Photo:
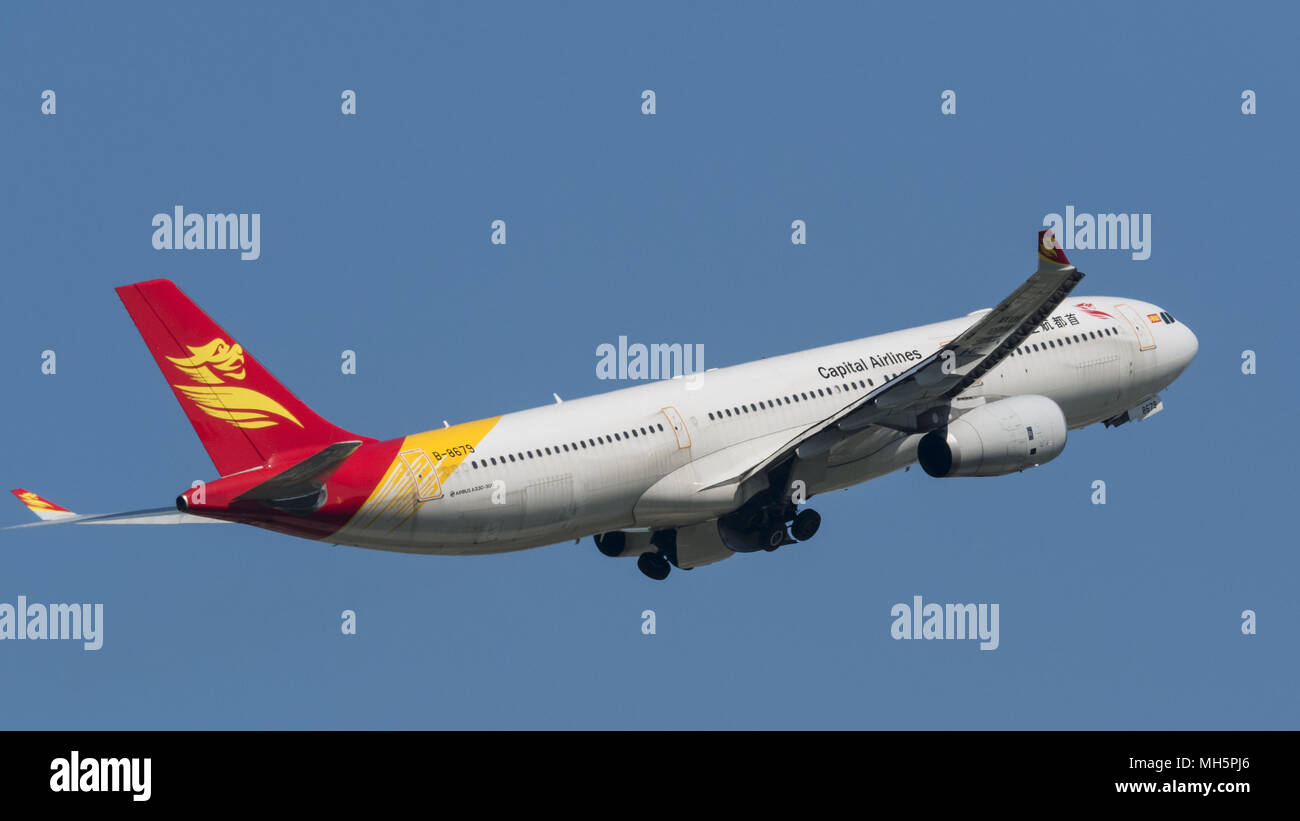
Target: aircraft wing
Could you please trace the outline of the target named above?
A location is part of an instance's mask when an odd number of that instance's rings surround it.
[[[774,452],[740,474],[724,478],[710,486],[744,480],[796,454],[805,458],[828,448],[849,433],[874,424],[910,431],[928,430],[947,423],[950,401],[999,363],[1028,337],[1032,330],[1059,305],[1084,275],[1068,262],[1051,232],[1039,231],[1038,270],[1009,296],[942,348],[885,383],[794,435]]]
[[[12,491],[41,521],[3,528],[7,530],[59,524],[170,524],[211,523],[227,523],[221,520],[182,513],[173,507],[105,514],[77,514],[27,490],[16,489]]]

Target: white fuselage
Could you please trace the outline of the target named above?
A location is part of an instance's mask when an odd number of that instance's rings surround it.
[[[403,551],[448,554],[480,554],[522,549],[614,530],[690,526],[722,515],[706,495],[665,503],[651,490],[673,475],[704,490],[712,477],[732,476],[801,431],[928,357],[979,319],[980,312],[960,318],[660,381],[502,415],[474,446],[472,454],[443,479],[438,498],[401,500],[412,507],[407,515],[386,520],[359,515],[330,539],[336,543]],[[1110,419],[1169,385],[1187,367],[1196,351],[1196,338],[1184,324],[1149,320],[1163,309],[1138,300],[1072,296],[1012,354],[954,400],[954,410],[1023,393],[1047,396],[1060,406],[1071,429]],[[850,486],[900,469],[916,461],[918,435],[872,425],[835,444],[821,470],[809,478],[808,495]],[[455,438],[456,426],[428,434]]]

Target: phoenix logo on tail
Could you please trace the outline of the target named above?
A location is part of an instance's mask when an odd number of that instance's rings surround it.
[[[276,401],[254,390],[228,385],[223,378],[241,381],[245,378],[244,353],[240,344],[228,344],[224,339],[215,338],[204,346],[186,346],[191,353],[191,357],[166,357],[177,369],[200,386],[172,385],[207,414],[243,429],[258,429],[278,425],[277,416],[290,421],[299,427],[304,427],[289,411]]]
[[[180,370],[195,381],[207,384],[222,384],[221,376],[213,373],[213,368],[220,371],[230,378],[242,381],[245,377],[243,348],[238,344],[230,345],[220,338],[215,338],[205,346],[186,346],[191,353],[191,357],[165,357]]]

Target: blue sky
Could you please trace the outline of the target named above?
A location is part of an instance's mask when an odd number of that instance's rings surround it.
[[[1073,432],[1061,459],[1014,477],[938,481],[915,469],[815,500],[824,525],[814,542],[651,581],[583,541],[491,558],[429,558],[332,547],[244,527],[46,528],[0,533],[0,601],[103,602],[105,646],[91,653],[72,642],[0,642],[4,727],[15,728],[750,728],[1297,728],[1297,561],[1292,521],[1295,288],[1296,13],[1288,7],[1204,4],[599,4],[332,4],[312,17],[287,4],[132,4],[129,12],[92,4],[5,4],[0,23],[5,298],[0,313],[4,487],[27,487],[80,512],[159,507],[213,469],[111,289],[161,275],[174,280],[306,402],[339,425],[383,438],[610,389],[595,378],[596,346],[618,340],[703,344],[709,368],[938,320],[995,304],[1034,268],[1033,235],[1051,211],[1151,213],[1152,257],[1136,262],[1123,251],[1073,251],[1085,294],[1125,295],[1162,304],[1198,333],[1201,353],[1149,423]],[[1001,646],[891,640],[889,607],[919,594],[934,602],[999,602]],[[261,213],[262,256],[153,249],[151,218],[180,204],[191,210]],[[358,635],[340,635],[341,610],[357,611]],[[489,244],[493,219],[507,220],[508,245]],[[341,116],[341,90],[357,91],[357,116]],[[790,244],[791,220],[807,221],[808,245]],[[358,374],[340,374],[341,350],[357,351]],[[1258,635],[1241,635],[1242,610],[1258,613]],[[942,90],[957,92],[957,115],[940,115]],[[1094,479],[1108,482],[1108,504],[1089,503]],[[1242,350],[1258,352],[1258,374],[1241,374]],[[657,611],[657,635],[641,635],[642,610]],[[29,514],[14,500],[0,523],[24,523]],[[657,92],[657,114],[640,114],[642,89]],[[1258,115],[1240,113],[1242,90],[1256,91]],[[41,115],[42,90],[57,92],[57,114]],[[40,373],[44,349],[57,352],[57,374]]]

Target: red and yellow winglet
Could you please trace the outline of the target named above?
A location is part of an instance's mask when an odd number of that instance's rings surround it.
[[[1039,270],[1058,270],[1064,267],[1071,267],[1071,264],[1065,255],[1061,244],[1050,229],[1045,229],[1038,232],[1038,250]]]
[[[30,491],[23,489],[14,489],[10,491],[30,510],[39,518],[43,520],[54,520],[72,517],[76,514]]]

